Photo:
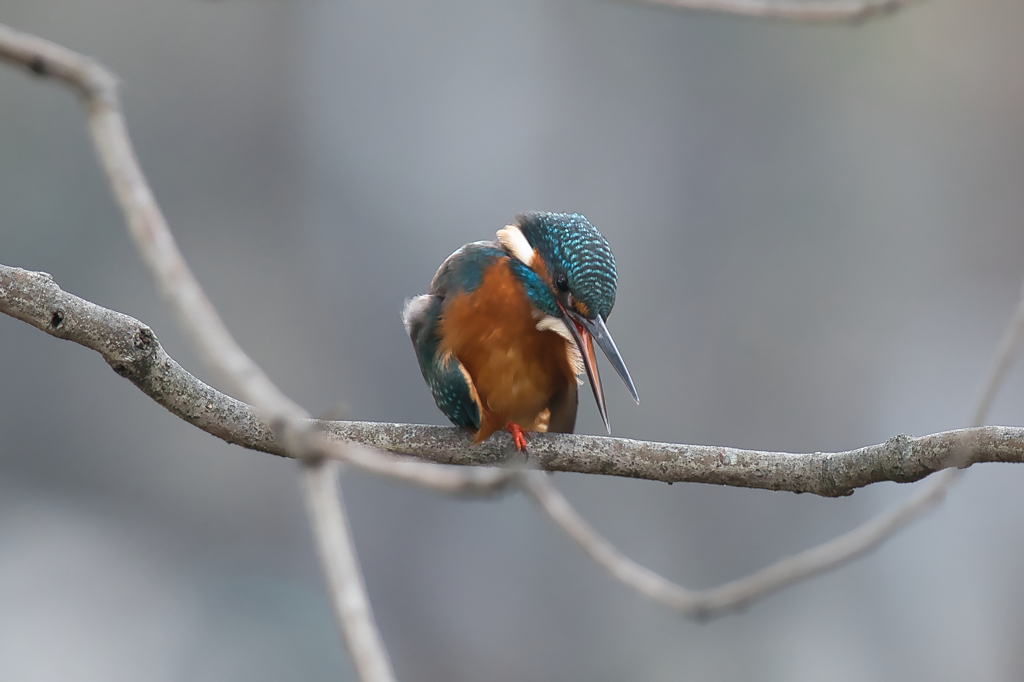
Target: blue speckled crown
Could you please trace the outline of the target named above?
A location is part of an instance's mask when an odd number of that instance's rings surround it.
[[[549,267],[566,274],[571,293],[585,305],[589,311],[607,319],[615,302],[617,281],[615,262],[608,242],[583,215],[534,212],[516,215],[516,223],[532,247],[536,249]]]

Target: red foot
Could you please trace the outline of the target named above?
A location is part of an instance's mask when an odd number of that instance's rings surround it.
[[[521,426],[512,422],[508,422],[505,428],[512,436],[516,450],[526,452],[528,443],[526,432]]]

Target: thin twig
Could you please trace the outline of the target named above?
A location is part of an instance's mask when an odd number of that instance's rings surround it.
[[[984,423],[997,393],[1010,369],[1011,365],[1024,333],[1024,285],[1022,285],[1019,303],[1013,318],[1007,327],[1001,340],[978,402],[972,422],[973,426],[979,426]]]
[[[644,567],[622,553],[592,527],[571,505],[546,476],[531,471],[523,480],[523,488],[548,516],[590,556],[620,581],[644,595],[689,617],[705,620],[740,610],[754,600],[819,574],[839,567],[872,550],[901,528],[941,500],[952,476],[961,473],[958,469],[942,472],[925,490],[904,505],[876,517],[856,528],[822,544],[778,561],[747,576],[708,590],[689,590]]]
[[[490,496],[505,489],[515,481],[519,469],[513,467],[502,469],[497,468],[460,470],[456,467],[439,465],[399,456],[350,441],[332,441],[325,438],[319,438],[314,441],[313,452],[327,459],[339,459],[363,471],[423,487],[445,494],[465,496]]]
[[[869,19],[893,14],[909,5],[920,3],[926,0],[630,0],[642,4],[658,5],[672,8],[723,13],[762,19],[772,19],[806,23],[861,23]]]

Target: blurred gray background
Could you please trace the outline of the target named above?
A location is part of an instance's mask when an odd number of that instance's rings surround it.
[[[617,436],[794,451],[839,450],[966,425],[1000,334],[1012,313],[1024,274],[1024,4],[1016,0],[938,0],[862,27],[796,26],[590,0],[3,0],[0,20],[101,58],[122,77],[129,124],[144,166],[188,258],[237,337],[288,393],[316,413],[341,403],[355,419],[444,424],[423,383],[398,315],[405,298],[423,292],[438,263],[461,243],[491,237],[513,214],[530,209],[583,212],[609,237],[619,265],[621,290],[610,326],[645,402],[636,408],[617,379],[608,379],[609,411]],[[400,679],[412,681],[1009,680],[1023,677],[1024,466],[982,465],[969,472],[942,507],[866,558],[704,626],[686,621],[617,585],[518,495],[485,502],[453,500],[354,473],[343,481],[372,600]],[[96,354],[0,317],[0,680],[352,680],[325,598],[292,463],[224,444],[177,420],[108,369]],[[66,290],[149,322],[175,358],[206,379],[135,254],[94,160],[79,109],[68,92],[0,67],[0,263],[49,271]],[[666,485],[561,474],[554,479],[597,527],[637,560],[692,588],[716,585],[842,532],[913,493],[908,486],[882,484],[840,500],[693,485]],[[1024,422],[1024,371],[1017,369],[1000,395],[990,423]],[[580,431],[602,432],[593,399],[582,393]]]

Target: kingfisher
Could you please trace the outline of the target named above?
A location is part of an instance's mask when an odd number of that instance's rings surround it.
[[[479,241],[464,245],[446,259],[434,276],[427,293],[408,300],[403,311],[403,322],[413,344],[421,372],[439,409],[456,426],[472,430],[476,444],[502,429],[511,433],[516,450],[527,450],[527,432],[574,432],[580,377],[585,371],[606,429],[611,431],[594,348],[595,340],[638,404],[638,393],[605,323],[615,302],[617,279],[615,261],[607,241],[583,215],[541,212],[523,213],[497,232],[496,241]]]

